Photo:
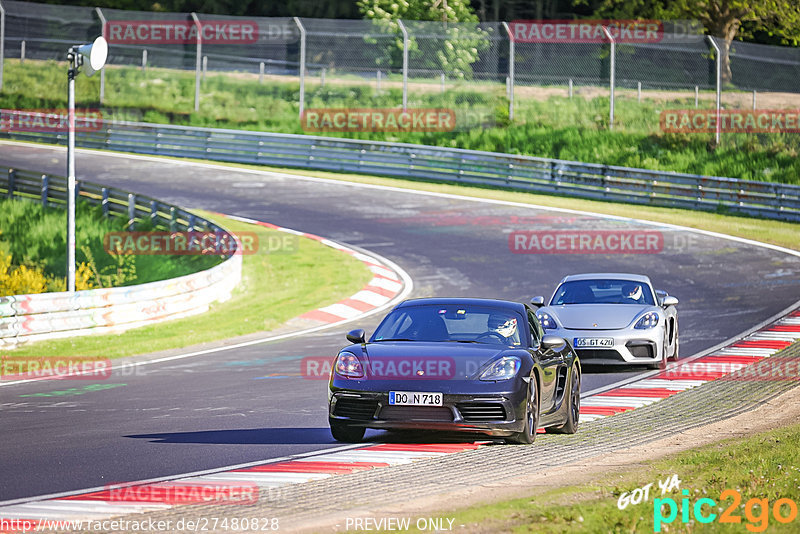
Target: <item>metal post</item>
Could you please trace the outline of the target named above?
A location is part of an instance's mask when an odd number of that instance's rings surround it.
[[[699,86],[695,86],[695,108],[698,108],[699,102]]]
[[[192,11],[191,15],[197,30],[196,62],[195,98],[194,107],[195,112],[199,110],[200,89],[201,77],[202,38],[202,26],[196,13]]]
[[[306,30],[298,17],[292,17],[300,33],[300,54],[299,77],[300,84],[299,97],[299,115],[302,119],[304,112],[305,82],[306,49]]]
[[[380,70],[376,71],[376,92],[380,94],[381,88],[381,77],[382,75]]]
[[[146,49],[143,49],[142,54],[142,59],[141,66],[142,72],[146,72],[148,56],[148,53]]]
[[[715,50],[716,54],[716,125],[715,140],[717,146],[720,142],[721,127],[720,123],[721,97],[721,53],[719,48],[711,36],[706,36],[709,42]]]
[[[46,208],[48,207],[49,185],[49,177],[45,174],[43,174],[41,180],[42,180],[41,191],[41,202],[43,207]]]
[[[514,121],[514,95],[515,55],[515,41],[509,26],[506,22],[501,22],[509,38],[509,75],[508,73],[509,87],[508,95],[509,103],[509,120]]]
[[[207,60],[207,56],[203,56],[202,61],[202,78],[204,81],[206,76],[207,70],[207,65],[208,61]]]
[[[322,67],[320,73],[320,86],[323,87],[324,87],[325,83],[326,69],[325,67]]]
[[[4,89],[3,88],[4,57],[5,41],[5,9],[0,1],[0,90]]]
[[[265,64],[264,62],[260,62],[259,67],[259,83],[263,85],[265,69]]]
[[[99,102],[102,106],[104,100],[105,90],[105,65],[100,71],[100,91]],[[107,39],[106,32],[107,21],[104,16],[100,8],[96,6],[95,11],[101,22],[101,36]]]
[[[20,58],[20,64],[24,64],[25,57],[26,53],[26,41],[22,39],[21,43]]]
[[[572,99],[573,97],[573,81],[570,77],[568,84],[568,88],[569,98]]]
[[[607,27],[603,26],[602,29],[611,43],[610,48],[610,95],[609,124],[609,130],[613,130],[614,122],[615,94],[615,42]]]
[[[642,88],[641,82],[637,82],[637,102],[640,103],[641,103],[641,86]]]
[[[441,85],[441,92],[444,93],[445,93],[445,75],[443,71],[440,75]]]
[[[752,95],[752,109],[755,110],[756,110],[757,105],[757,101],[756,90],[753,90]]]
[[[75,292],[75,159],[74,155],[75,149],[75,78],[78,68],[78,52],[72,47],[66,55],[69,62],[68,79],[68,137],[67,172],[68,176],[67,199],[68,208],[67,213],[68,217],[67,232],[67,291]]]
[[[403,36],[403,60],[402,75],[403,79],[402,100],[402,107],[404,111],[407,109],[408,93],[408,60],[409,40],[408,33],[402,21],[398,19],[398,24]]]

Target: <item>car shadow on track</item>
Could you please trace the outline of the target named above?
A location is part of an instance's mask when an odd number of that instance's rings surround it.
[[[138,439],[144,439],[154,443],[185,443],[208,444],[231,444],[254,445],[263,444],[267,445],[276,444],[329,444],[333,441],[328,427],[306,428],[293,428],[279,427],[277,428],[263,428],[216,430],[128,435],[123,437]]]

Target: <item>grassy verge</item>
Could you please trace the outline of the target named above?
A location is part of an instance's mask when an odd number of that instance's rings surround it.
[[[535,496],[428,515],[454,519],[454,529],[471,532],[608,533],[653,533],[658,519],[660,532],[760,532],[767,528],[772,532],[797,532],[800,524],[796,506],[800,501],[800,424],[760,434],[741,440],[732,440],[674,455],[621,475],[606,476],[585,484],[569,486],[544,492]],[[795,502],[794,519],[783,525],[774,517],[774,506],[781,498]],[[647,500],[634,504],[625,504],[625,496],[651,483]],[[674,474],[680,481],[679,487],[662,495],[657,482],[670,480]],[[717,514],[710,523],[704,524],[695,517],[695,506],[702,498],[714,500],[714,504],[704,501],[700,509],[704,517]],[[721,515],[729,507],[732,519],[739,518],[739,523],[720,523]],[[784,519],[792,516],[791,507],[782,500],[779,512]],[[663,510],[654,509],[655,499],[662,499]],[[670,507],[675,510],[676,516],[668,523]],[[688,512],[687,522],[683,522],[682,509]],[[735,502],[734,491],[740,496],[740,502]],[[417,532],[412,519],[410,531]],[[687,499],[688,506],[683,506],[682,499]],[[683,495],[682,490],[688,490],[688,496]]]
[[[659,122],[662,110],[695,108],[690,93],[668,95],[665,100],[663,91],[643,92],[643,102],[638,102],[633,93],[621,91],[616,103],[614,131],[608,129],[608,96],[566,97],[560,88],[520,87],[516,100],[516,119],[512,124],[508,119],[507,101],[501,84],[472,82],[453,85],[443,93],[421,84],[412,84],[408,100],[411,108],[452,108],[457,117],[471,115],[470,127],[455,131],[390,133],[384,132],[328,132],[324,135],[423,144],[503,152],[634,167],[800,184],[800,137],[792,134],[725,134],[721,146],[711,151],[713,134],[678,134],[662,132]],[[272,76],[262,85],[255,75],[243,73],[209,74],[202,83],[200,110],[194,112],[194,73],[153,68],[145,72],[133,67],[108,67],[103,116],[152,122],[301,134],[306,133],[298,117],[299,84],[292,79]],[[64,67],[53,62],[7,60],[0,107],[15,109],[57,109],[66,106],[63,84]],[[379,94],[371,80],[330,79],[323,87],[313,78],[306,85],[306,108],[397,108],[403,100],[399,84],[387,82]],[[77,80],[81,106],[98,107],[99,80],[84,78]]]
[[[371,279],[372,274],[360,261],[312,240],[298,238],[294,250],[276,251],[243,256],[242,281],[229,301],[213,304],[210,311],[200,315],[136,329],[117,335],[86,336],[69,339],[40,342],[13,351],[13,356],[72,355],[87,357],[117,358],[137,354],[176,348],[274,329],[289,319],[317,307],[335,302],[358,291]],[[197,211],[203,216],[234,232],[255,232],[261,244],[286,234],[259,226],[246,224]]]
[[[124,231],[126,222],[120,217],[104,217],[100,207],[86,202],[78,202],[76,209],[76,264],[92,263],[90,282],[92,287],[127,286],[178,277],[212,267],[221,261],[218,257],[194,255],[172,256],[112,256],[104,250],[104,237],[107,233]],[[22,265],[37,269],[51,278],[50,291],[65,291],[66,261],[66,211],[59,208],[43,208],[39,203],[21,199],[2,199],[0,203],[0,253],[10,254],[14,266]],[[137,225],[137,230],[146,231],[152,229],[147,220]]]

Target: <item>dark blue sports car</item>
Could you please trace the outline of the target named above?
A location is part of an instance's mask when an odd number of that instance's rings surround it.
[[[409,299],[397,306],[386,316],[367,342],[363,330],[353,330],[346,335],[352,344],[339,352],[333,364],[329,386],[329,421],[333,437],[338,441],[355,442],[362,440],[366,429],[421,429],[476,432],[526,444],[533,442],[538,427],[554,432],[575,433],[579,424],[581,368],[576,352],[561,337],[545,335],[533,309],[524,304],[499,300],[456,298]]]

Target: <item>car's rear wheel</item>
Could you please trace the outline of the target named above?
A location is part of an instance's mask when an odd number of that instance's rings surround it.
[[[354,443],[362,441],[366,430],[366,428],[357,426],[349,425],[337,420],[329,419],[329,422],[331,433],[334,439],[341,442]]]
[[[566,421],[563,425],[556,427],[545,428],[548,433],[575,434],[578,428],[580,415],[580,402],[581,380],[580,371],[578,365],[574,364],[572,369],[570,382],[569,393],[567,400],[568,404]]]
[[[531,377],[529,384],[528,396],[526,404],[526,408],[524,416],[524,423],[523,430],[509,437],[508,441],[519,444],[532,444],[535,440],[539,419],[539,398],[538,383],[535,377]]]

